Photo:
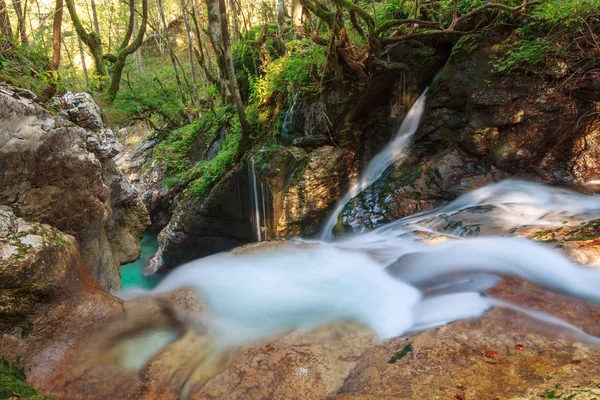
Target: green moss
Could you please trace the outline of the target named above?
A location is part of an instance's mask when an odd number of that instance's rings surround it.
[[[411,343],[407,344],[402,350],[394,354],[388,361],[389,364],[394,364],[398,361],[405,357],[409,353],[413,351],[413,348]]]
[[[25,375],[23,370],[10,365],[8,361],[4,359],[0,359],[0,399],[7,399],[13,397],[35,400],[52,400],[48,397],[38,395],[35,390],[25,383]]]
[[[595,239],[600,238],[600,220],[596,220],[582,227],[577,229],[570,233],[566,239],[568,241],[582,241],[591,240]]]

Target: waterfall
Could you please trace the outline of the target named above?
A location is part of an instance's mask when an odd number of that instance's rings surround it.
[[[366,169],[357,183],[353,185],[337,204],[334,210],[330,215],[321,233],[321,240],[331,240],[332,236],[332,231],[337,221],[339,216],[343,211],[345,207],[353,198],[361,193],[376,181],[392,163],[403,160],[408,153],[408,149],[412,137],[418,128],[425,108],[426,94],[429,88],[426,88],[410,109],[396,135],[392,141],[370,161]]]
[[[297,102],[298,95],[297,93],[293,95],[290,107],[287,111],[285,111],[283,120],[281,128],[279,143],[284,146],[290,145],[293,138],[290,138],[289,132],[291,127],[293,123],[293,116],[294,112]]]
[[[269,230],[269,221],[271,206],[271,198],[269,190],[265,183],[261,179],[259,173],[257,172],[255,159],[252,157],[249,162],[248,168],[249,174],[249,180],[251,188],[251,206],[252,212],[251,214],[252,222],[256,236],[255,240],[259,242],[261,241],[270,239]]]

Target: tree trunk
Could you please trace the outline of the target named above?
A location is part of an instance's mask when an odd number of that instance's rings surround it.
[[[218,0],[219,11],[224,55],[228,72],[229,83],[236,107],[242,131],[242,139],[240,145],[240,151],[244,152],[249,143],[249,138],[250,134],[249,129],[249,125],[246,119],[245,111],[245,107],[242,100],[237,81],[231,50],[230,36],[228,30],[227,17],[225,4],[225,0]],[[211,0],[207,0],[207,4],[216,2]]]
[[[140,75],[144,73],[143,60],[141,52],[141,48],[139,48],[135,51],[134,55],[135,57],[136,67],[137,71]],[[139,32],[137,24],[137,20],[134,20],[133,30],[133,34],[137,36],[137,32]]]
[[[180,0],[180,6],[182,11],[186,33],[188,44],[188,50],[189,58],[192,80],[192,85],[194,96],[194,102],[196,107],[200,107],[200,102],[196,77],[195,63],[194,60],[193,42],[191,34],[191,28],[185,6],[184,0]]]
[[[16,14],[18,23],[18,29],[20,37],[21,43],[28,47],[29,45],[27,37],[26,28],[26,24],[24,12],[21,4],[21,0],[13,0],[12,4]]]
[[[91,0],[91,7],[93,20],[93,24],[94,30],[99,37],[100,35],[100,31],[97,12],[95,1],[96,0]]]
[[[286,23],[287,12],[286,11],[286,0],[277,0],[277,23],[280,32],[284,32],[287,28]]]
[[[86,87],[89,87],[90,83],[89,82],[89,77],[87,69],[86,61],[82,43],[80,38],[78,37],[77,36],[78,42],[78,46],[80,55],[82,70]]]
[[[74,26],[78,36],[89,49],[94,60],[96,72],[100,77],[106,76],[108,75],[106,67],[104,63],[102,46],[101,43],[100,36],[95,32],[88,33],[85,29],[77,14],[76,8],[73,0],[64,0],[68,9]]]
[[[130,0],[130,9],[129,24],[124,38],[114,64],[109,87],[107,91],[107,97],[110,102],[113,102],[119,89],[120,84],[127,57],[135,52],[142,44],[147,25],[148,15],[148,0],[142,0],[142,20],[136,36],[133,41],[129,43],[133,30],[135,9],[134,4],[134,0]]]
[[[236,42],[239,40],[239,34],[240,32],[238,20],[237,6],[236,8],[235,0],[229,0],[230,11],[232,24],[233,36],[233,41]]]
[[[219,0],[205,0],[207,7],[208,18],[209,38],[214,51],[218,67],[221,77],[227,77],[227,68],[224,54],[224,50],[221,44],[222,42],[222,30],[219,9]]]
[[[292,25],[296,36],[303,34],[304,30],[303,21],[303,7],[300,0],[292,0]]]
[[[214,76],[204,54],[204,47],[200,29],[199,26],[197,14],[197,5],[195,1],[193,1],[193,10],[192,17],[194,24],[198,48],[195,52],[196,56],[201,67],[204,72],[207,79],[211,84],[217,85],[217,80]]]
[[[55,95],[58,81],[59,78],[58,73],[61,57],[61,37],[62,31],[63,9],[63,0],[56,0],[54,20],[53,23],[52,50],[52,57],[50,67],[50,72],[52,76],[52,81],[48,95],[48,99]]]
[[[171,48],[168,27],[165,16],[164,11],[162,0],[157,0],[158,10],[159,8],[159,13],[162,24],[163,33],[161,35],[167,48],[170,58],[175,77],[179,90],[182,101],[185,105],[186,101],[185,93],[184,93],[176,63],[175,57],[173,52]]]
[[[6,38],[7,42],[12,43],[14,38],[10,21],[8,14],[8,9],[5,0],[0,0],[0,31]]]

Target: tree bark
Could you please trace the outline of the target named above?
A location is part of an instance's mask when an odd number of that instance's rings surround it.
[[[304,30],[303,21],[303,6],[299,0],[292,0],[292,25],[294,29],[294,32],[297,36],[302,34]]]
[[[221,33],[223,44],[224,55],[228,72],[229,83],[236,107],[242,131],[242,139],[240,145],[240,151],[243,152],[249,143],[249,138],[250,134],[249,129],[249,125],[246,118],[245,111],[245,107],[242,100],[237,81],[231,50],[230,36],[228,30],[227,17],[225,4],[225,0],[218,0],[218,4],[221,28]],[[216,2],[213,0],[207,0],[207,4]]]
[[[18,23],[17,27],[19,32],[21,43],[28,47],[29,43],[27,38],[26,27],[25,15],[21,4],[21,0],[13,0],[12,4],[16,14]]]
[[[143,74],[144,72],[143,60],[141,50],[139,47],[135,52],[134,55],[135,56],[136,68],[139,75]],[[137,32],[139,32],[139,28],[137,26],[137,20],[134,19],[133,30],[133,34],[137,36]]]
[[[224,54],[224,50],[221,45],[222,41],[222,30],[219,9],[219,0],[205,0],[207,7],[208,18],[209,38],[214,51],[218,67],[221,77],[227,77],[227,68]]]
[[[210,83],[216,86],[218,82],[211,70],[210,66],[207,61],[204,55],[204,47],[201,33],[198,21],[197,13],[197,3],[193,0],[192,18],[194,23],[196,37],[198,48],[195,52],[196,56],[201,67],[204,72],[206,77]]]
[[[239,35],[240,31],[239,26],[237,8],[235,2],[235,0],[229,0],[229,4],[231,17],[233,34],[233,41],[236,42],[239,40]]]
[[[113,102],[119,89],[120,84],[127,57],[135,52],[142,44],[147,25],[148,13],[148,4],[147,0],[142,0],[142,20],[136,36],[133,41],[129,43],[133,29],[135,9],[135,5],[134,0],[130,0],[130,16],[129,23],[125,37],[122,43],[114,64],[111,76],[110,85],[107,92],[107,97],[110,102]]]
[[[62,31],[63,9],[63,0],[56,0],[54,20],[53,23],[53,33],[52,46],[53,52],[50,67],[50,72],[52,76],[52,80],[48,98],[55,96],[58,80],[58,73],[61,57],[61,39]]]
[[[94,60],[96,72],[100,77],[108,76],[107,70],[103,58],[103,52],[100,37],[96,32],[87,32],[77,14],[74,2],[74,0],[64,0],[69,11],[75,29],[78,36],[89,49]]]
[[[93,20],[93,24],[94,30],[99,37],[100,35],[100,31],[97,12],[95,1],[96,0],[91,0],[91,7]]]
[[[10,21],[8,14],[8,9],[5,0],[0,0],[0,31],[6,38],[7,42],[12,43],[14,38]]]
[[[82,70],[86,87],[89,87],[90,83],[89,82],[89,77],[86,63],[85,54],[84,52],[82,43],[80,38],[78,37],[77,36],[78,41],[78,45],[80,56],[82,68]]]
[[[286,23],[287,12],[286,11],[286,0],[277,0],[277,23],[280,32],[284,32],[287,28]]]
[[[171,47],[170,42],[168,27],[165,16],[164,11],[162,0],[157,0],[160,18],[161,18],[163,32],[161,35],[167,48],[171,61],[172,66],[182,101],[185,105],[186,99],[181,82],[174,54]]]
[[[192,85],[194,96],[194,102],[196,107],[199,107],[200,103],[197,80],[196,77],[196,71],[194,59],[194,53],[193,49],[194,47],[191,32],[191,28],[185,6],[184,0],[180,0],[180,6],[182,11],[186,33],[188,44],[188,52],[191,72],[192,78]]]

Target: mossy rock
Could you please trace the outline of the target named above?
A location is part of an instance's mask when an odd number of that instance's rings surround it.
[[[42,395],[38,395],[36,391],[25,382],[25,376],[23,371],[11,367],[6,360],[0,360],[0,399],[11,399],[13,398],[35,400],[52,400],[52,398]]]

